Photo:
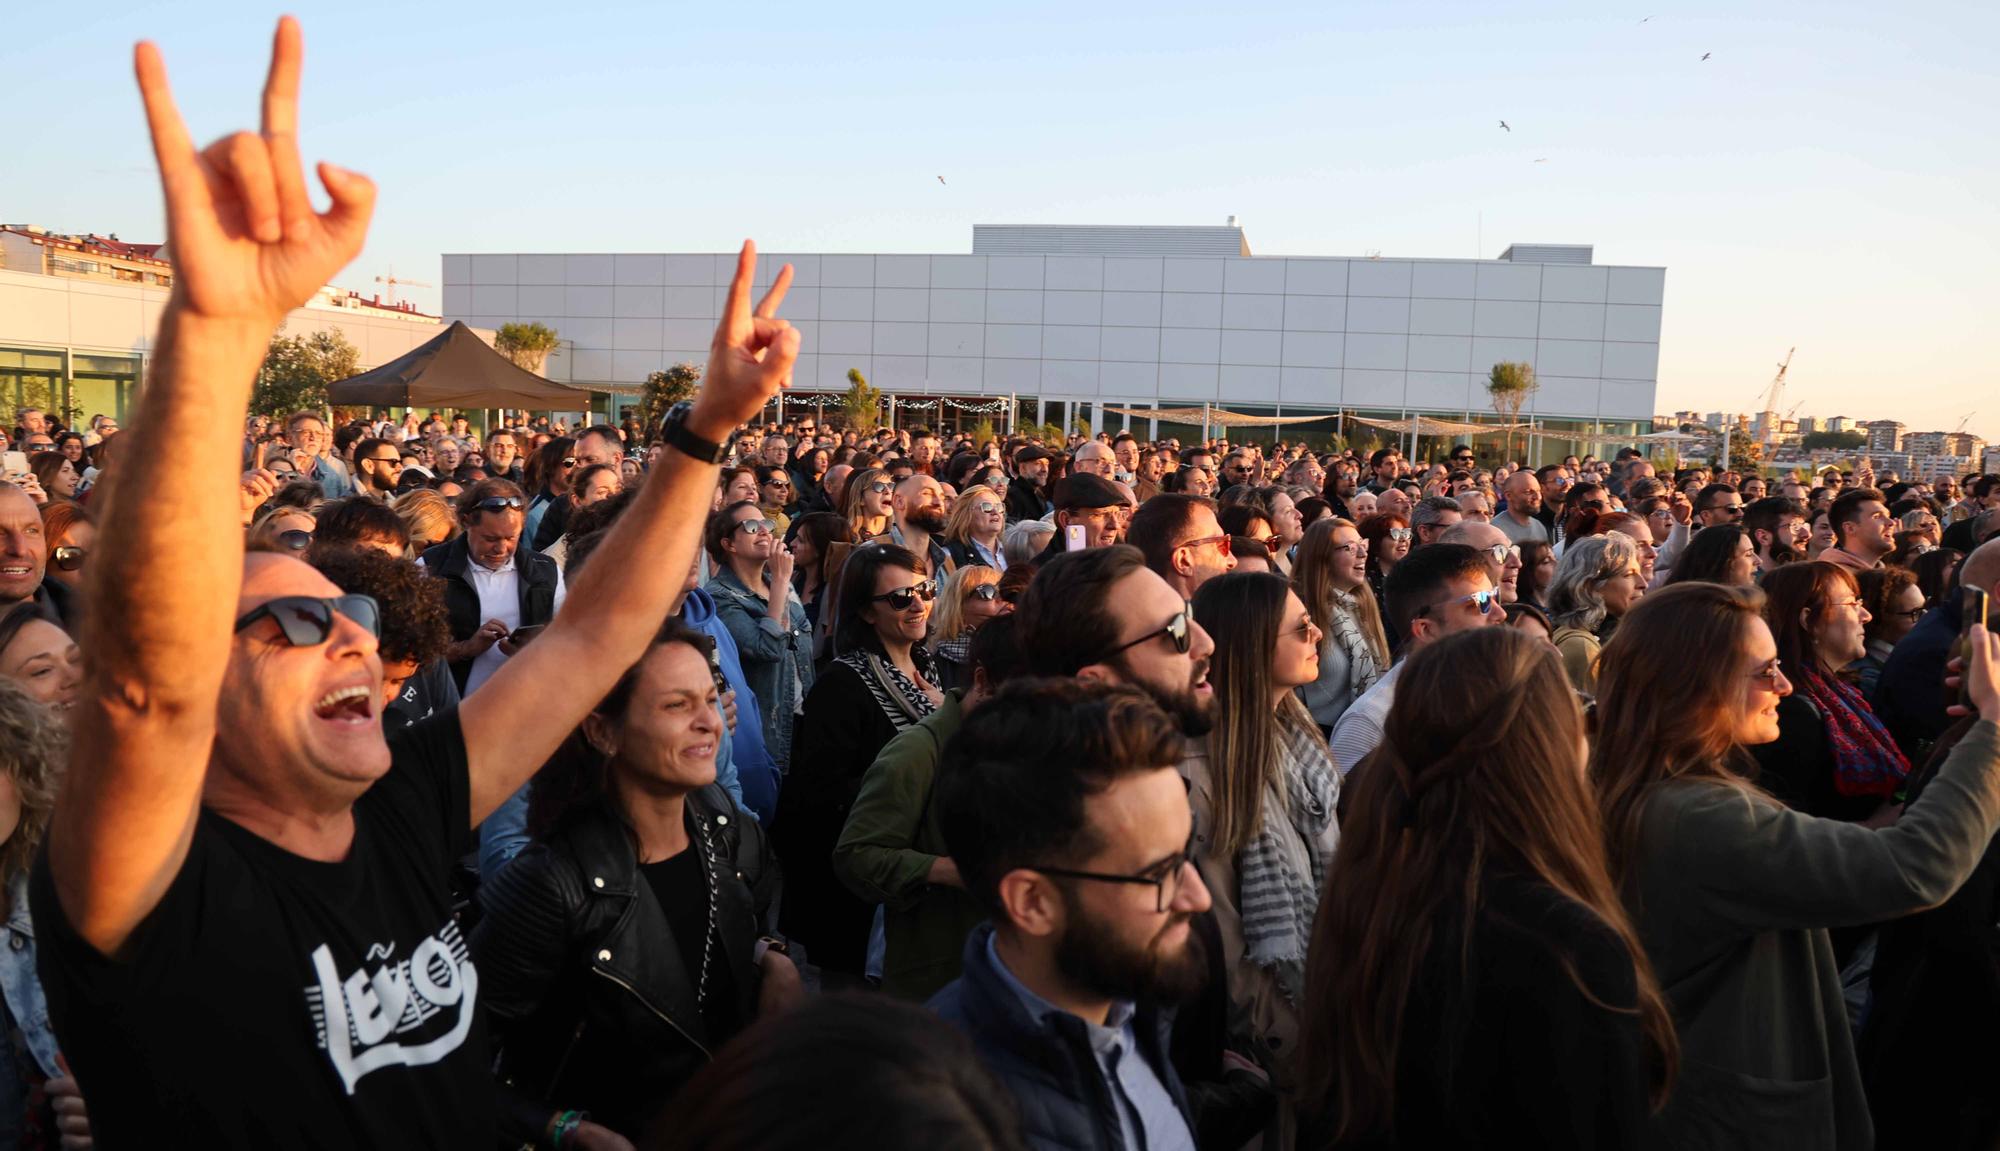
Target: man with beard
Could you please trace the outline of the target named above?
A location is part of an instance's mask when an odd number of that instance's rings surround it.
[[[1208,960],[1192,921],[1210,907],[1209,893],[1192,864],[1193,820],[1184,785],[1174,767],[1183,747],[1178,725],[1140,690],[1097,683],[1031,680],[1010,684],[969,717],[948,749],[937,787],[941,829],[968,891],[986,907],[991,918],[966,939],[963,975],[933,998],[931,1007],[966,1033],[988,1068],[1016,1095],[1027,1145],[1037,1148],[1114,1147],[1158,1151],[1196,1146],[1187,1096],[1168,1056],[1174,1004],[1198,992],[1207,979]]]
[[[1046,494],[1051,454],[1038,444],[1029,444],[1014,454],[1014,475],[1008,488],[1005,502],[1008,521],[1040,519],[1052,509]]]
[[[892,497],[892,520],[887,532],[867,542],[899,545],[926,559],[932,575],[941,581],[956,570],[956,564],[939,537],[944,530],[946,522],[942,485],[929,475],[912,475],[898,484]]]

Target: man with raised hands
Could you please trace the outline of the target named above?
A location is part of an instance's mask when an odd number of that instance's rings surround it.
[[[465,704],[383,737],[374,601],[347,594],[289,555],[244,554],[234,461],[253,380],[271,331],[361,251],[376,192],[366,178],[323,163],[318,170],[333,207],[315,212],[297,153],[300,30],[281,20],[264,95],[262,133],[235,133],[197,153],[176,110],[157,49],[141,43],[135,61],[163,183],[176,276],[152,368],[103,507],[90,587],[89,683],[78,705],[74,752],[31,895],[50,1010],[104,1146],[486,1148],[495,1145],[494,1100],[474,969],[451,915],[447,869],[471,847],[472,828],[532,774],[642,653],[681,588],[717,477],[718,441],[757,413],[791,373],[800,336],[774,313],[792,278],[786,267],[753,313],[754,246],[744,245],[698,400],[668,419],[669,452],[577,583],[575,601]],[[584,1147],[602,1143],[588,1123],[565,1136]]]

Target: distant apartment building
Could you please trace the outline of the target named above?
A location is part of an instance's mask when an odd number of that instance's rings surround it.
[[[1821,430],[1821,422],[1818,418],[1811,416],[1801,416],[1797,422],[1797,430],[1801,436],[1816,434]]]
[[[1871,453],[1894,453],[1903,451],[1903,441],[1906,425],[1898,421],[1890,420],[1873,420],[1861,425],[1867,437],[1865,447]]]
[[[1829,418],[1825,421],[1824,430],[1831,432],[1849,432],[1856,429],[1855,420],[1845,416],[1835,416]]]

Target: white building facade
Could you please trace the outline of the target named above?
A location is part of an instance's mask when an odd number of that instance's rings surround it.
[[[1656,397],[1665,269],[1594,265],[1589,246],[1517,245],[1493,260],[1254,256],[1237,226],[1163,228],[980,226],[970,254],[766,254],[759,262],[760,287],[787,261],[797,274],[783,312],[805,336],[793,403],[843,391],[851,368],[916,412],[910,422],[953,422],[951,403],[1006,398],[1020,419],[1085,420],[1098,429],[1128,425],[1103,408],[1219,405],[1237,412],[1281,416],[1350,414],[1496,420],[1483,384],[1496,361],[1525,361],[1541,382],[1522,414],[1547,430],[1551,450],[1566,432],[1624,434],[1649,429]],[[630,390],[655,371],[681,361],[702,362],[735,261],[734,254],[519,254],[445,254],[442,304],[446,317],[489,329],[510,321],[538,321],[555,328],[566,344],[547,374],[572,384]]]

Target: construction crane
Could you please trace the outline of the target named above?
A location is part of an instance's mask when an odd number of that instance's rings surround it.
[[[1973,416],[1977,415],[1977,411],[1965,413],[1954,429],[1953,434],[1959,434],[1964,432],[1970,420]]]
[[[375,282],[387,285],[386,302],[393,307],[397,302],[396,285],[403,285],[428,288],[436,286],[428,283],[398,278],[392,272],[387,276],[378,276],[374,278]]]
[[[1780,421],[1776,408],[1782,396],[1790,361],[1797,348],[1793,347],[1788,352],[1784,361],[1778,364],[1776,373],[1771,381],[1760,409],[1763,426],[1760,441],[1767,450],[1776,445]]]

